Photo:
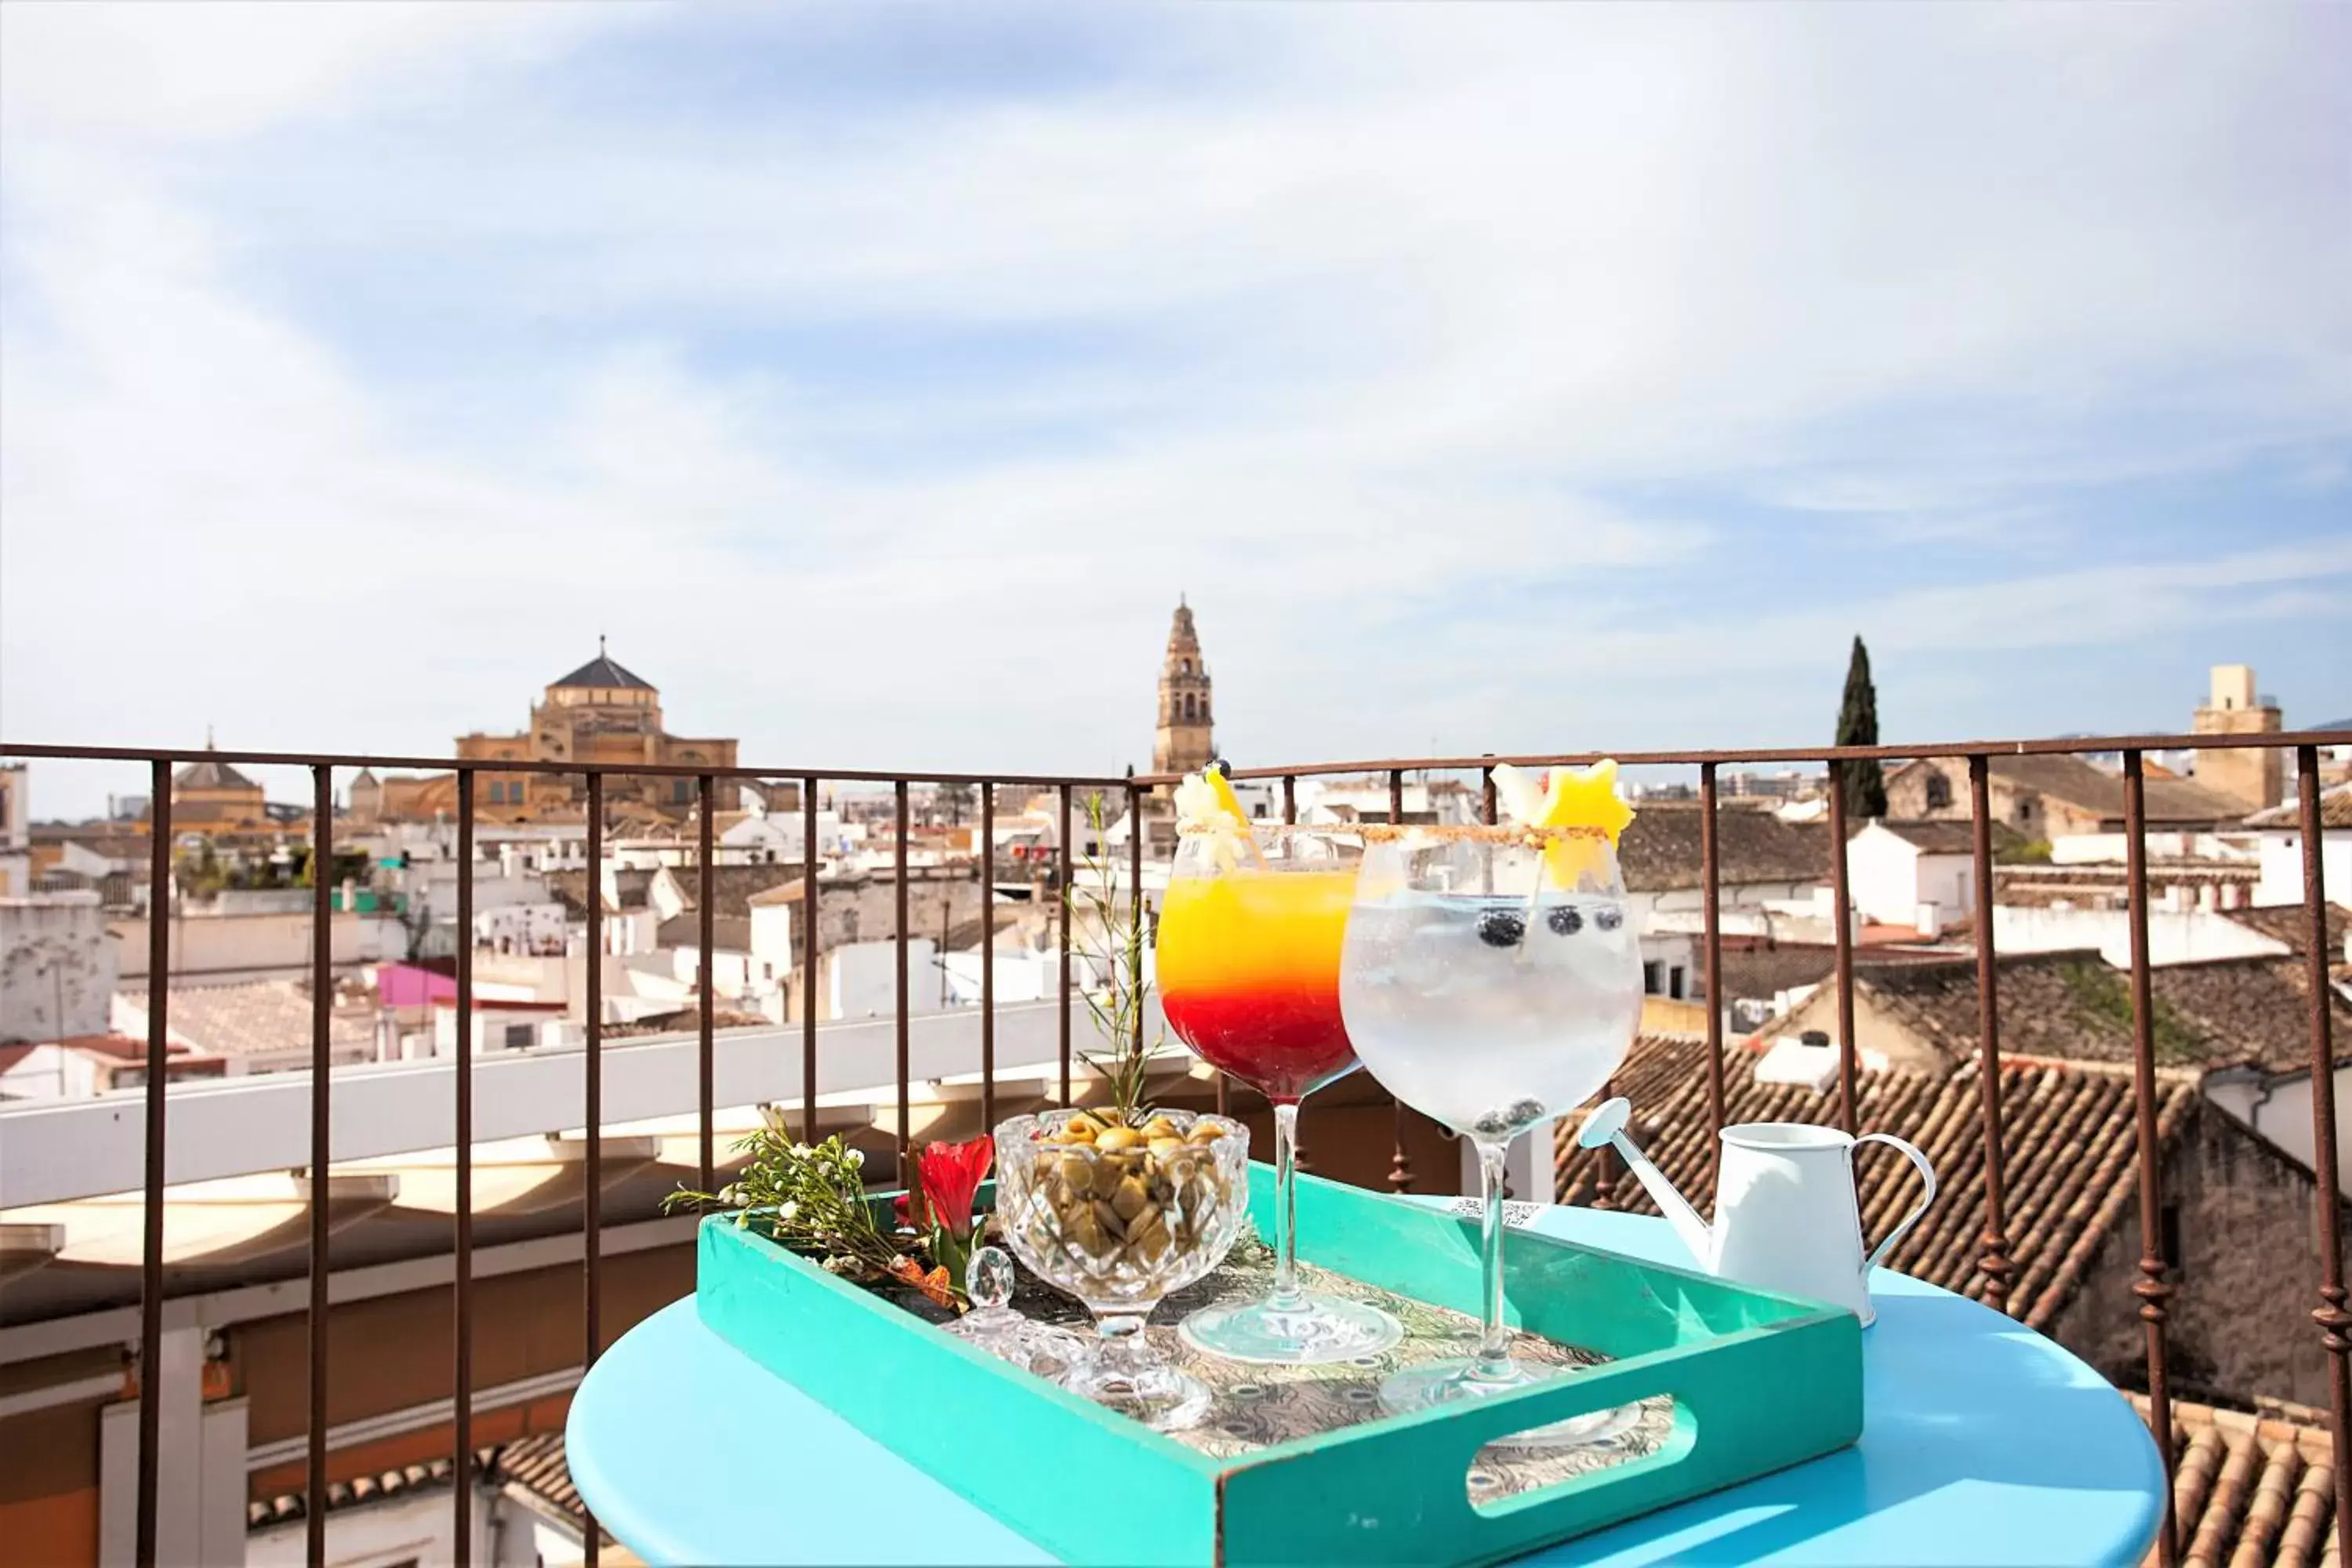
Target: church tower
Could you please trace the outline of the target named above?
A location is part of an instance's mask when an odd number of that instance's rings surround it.
[[[1160,773],[1194,772],[1207,765],[1215,756],[1212,732],[1211,680],[1202,656],[1192,611],[1181,598],[1174,616],[1159,684],[1159,702],[1153,771]]]

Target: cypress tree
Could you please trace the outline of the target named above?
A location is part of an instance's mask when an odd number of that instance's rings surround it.
[[[1834,742],[1839,747],[1879,744],[1875,696],[1867,650],[1858,634],[1853,640]],[[1883,770],[1876,759],[1835,763],[1832,772],[1843,796],[1847,817],[1854,820],[1885,817],[1887,808]]]

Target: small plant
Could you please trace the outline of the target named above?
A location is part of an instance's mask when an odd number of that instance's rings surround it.
[[[1087,816],[1096,850],[1083,858],[1087,876],[1065,891],[1065,910],[1075,928],[1080,910],[1091,917],[1089,953],[1112,978],[1108,997],[1090,986],[1084,993],[1095,1026],[1113,1048],[1102,1054],[1079,1052],[1082,1061],[1106,1079],[1111,1104],[1097,1114],[1123,1126],[1139,1127],[1154,1113],[1143,1099],[1150,1059],[1162,1043],[1159,1037],[1146,1043],[1140,1025],[1147,990],[1144,973],[1144,927],[1139,899],[1122,908],[1108,858],[1102,797],[1096,794],[1087,798]],[[1130,831],[1140,831],[1140,822],[1130,821]]]
[[[739,1141],[734,1147],[751,1156],[734,1181],[714,1194],[682,1188],[664,1198],[665,1212],[690,1205],[735,1211],[736,1226],[754,1229],[793,1249],[819,1257],[827,1271],[863,1279],[893,1275],[907,1249],[877,1226],[864,1188],[862,1152],[847,1147],[837,1134],[815,1145],[794,1142],[777,1130],[764,1129]]]

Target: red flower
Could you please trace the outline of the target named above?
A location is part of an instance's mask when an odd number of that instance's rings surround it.
[[[929,1143],[919,1159],[919,1204],[911,1205],[913,1223],[918,1230],[936,1226],[959,1242],[968,1239],[972,1232],[972,1207],[978,1189],[992,1164],[992,1139],[985,1133],[963,1144]]]

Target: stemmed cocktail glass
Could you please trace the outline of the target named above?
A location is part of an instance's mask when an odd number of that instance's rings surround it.
[[[1339,959],[1355,891],[1353,830],[1291,827],[1220,816],[1184,826],[1160,915],[1156,952],[1157,983],[1169,1027],[1205,1061],[1263,1093],[1272,1108],[1276,1137],[1276,1279],[1267,1298],[1238,1308],[1206,1308],[1184,1320],[1181,1334],[1200,1348],[1239,1361],[1297,1364],[1345,1361],[1387,1350],[1402,1337],[1396,1320],[1369,1304],[1305,1292],[1297,1281],[1293,1197],[1297,1121],[1303,1098],[1359,1065],[1339,1009]]]
[[[1502,1178],[1508,1142],[1538,1122],[1575,1107],[1598,1091],[1624,1059],[1639,1025],[1643,989],[1640,955],[1610,837],[1599,830],[1467,826],[1363,829],[1367,843],[1346,931],[1339,992],[1346,1029],[1366,1068],[1399,1100],[1474,1141],[1482,1167],[1485,1326],[1473,1357],[1403,1367],[1382,1384],[1383,1405],[1398,1412],[1509,1392],[1559,1374],[1515,1360],[1503,1318]],[[1594,1442],[1632,1424],[1629,1407],[1560,1422],[1510,1437],[1512,1447],[1545,1447]]]

